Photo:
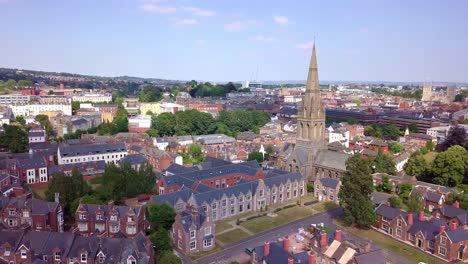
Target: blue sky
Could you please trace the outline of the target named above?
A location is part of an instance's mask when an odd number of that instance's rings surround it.
[[[219,81],[254,79],[258,68],[258,80],[302,80],[306,78],[311,48],[315,36],[318,55],[320,80],[409,81],[441,81],[468,82],[468,1],[456,0],[369,0],[365,1],[329,0],[324,1],[222,0],[0,0],[0,67],[8,67],[112,76],[125,75],[174,79],[193,79]]]

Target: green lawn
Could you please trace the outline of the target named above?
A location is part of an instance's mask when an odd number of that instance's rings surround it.
[[[388,250],[396,253],[416,263],[423,262],[430,264],[434,263],[434,264],[442,262],[436,258],[427,255],[417,249],[397,241],[382,234],[374,230],[364,230],[352,227],[344,227],[345,230],[358,236],[372,241],[384,248]],[[333,221],[338,225],[344,226],[343,224],[337,221]]]
[[[222,221],[217,221],[216,223],[215,230],[216,228],[216,233],[219,233],[225,230],[234,227],[228,223],[229,222],[224,220]]]
[[[275,217],[264,216],[256,218],[243,222],[241,225],[253,233],[259,233],[273,228],[279,226],[283,225],[296,220],[310,216],[318,211],[313,210],[311,206],[296,206],[291,208],[285,209],[275,213],[278,215]]]
[[[249,234],[248,234],[244,231],[240,229],[236,229],[231,231],[230,231],[217,236],[217,239],[223,243],[227,245],[240,240],[244,238],[249,237]]]
[[[224,248],[217,244],[216,244],[214,249],[209,251],[204,252],[200,252],[190,255],[190,258],[193,260],[199,259],[210,255],[215,253],[223,249]]]
[[[34,192],[35,197],[39,198],[43,200],[46,200],[46,197],[45,192],[47,191],[47,187],[44,187],[40,188],[32,188],[33,194]]]
[[[432,161],[436,158],[437,154],[437,152],[430,152],[426,154],[425,153],[424,157],[428,163],[432,163]]]

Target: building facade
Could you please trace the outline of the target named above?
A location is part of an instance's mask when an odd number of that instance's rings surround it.
[[[128,154],[126,147],[124,143],[119,143],[113,144],[108,143],[104,144],[82,145],[68,145],[70,146],[63,145],[59,146],[57,153],[58,165],[69,164],[86,162],[103,160],[107,163],[111,162],[116,163]]]

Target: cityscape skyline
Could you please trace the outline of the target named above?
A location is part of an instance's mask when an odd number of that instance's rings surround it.
[[[0,4],[0,14],[6,21],[10,21],[9,26],[2,29],[2,35],[7,41],[0,43],[1,67],[105,76],[129,76],[184,80],[190,79],[220,81],[259,79],[264,80],[301,80],[305,73],[304,69],[315,37],[322,69],[320,79],[330,80],[380,82],[468,82],[462,70],[467,68],[468,40],[467,18],[461,13],[468,7],[466,2],[413,1],[409,3],[401,1],[385,1],[376,5],[373,1],[312,3],[300,1],[296,4],[239,1],[235,5],[213,1],[176,1],[126,0],[111,4],[108,0],[97,3],[86,1],[65,4],[52,1],[2,0]],[[17,20],[18,14],[22,14],[23,19]]]

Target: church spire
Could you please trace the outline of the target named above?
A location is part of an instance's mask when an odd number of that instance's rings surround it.
[[[310,62],[308,75],[306,88],[306,92],[311,91],[319,91],[318,75],[318,71],[316,53],[315,43],[314,43],[312,51],[311,61]]]

